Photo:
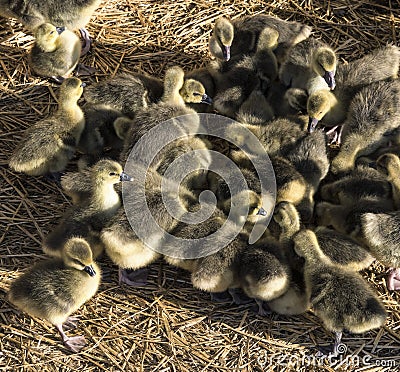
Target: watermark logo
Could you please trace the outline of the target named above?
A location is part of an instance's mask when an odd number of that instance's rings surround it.
[[[292,368],[306,367],[313,368],[317,368],[322,366],[334,368],[339,366],[345,369],[361,368],[388,367],[395,368],[397,364],[395,359],[377,358],[370,354],[362,355],[356,355],[348,354],[348,346],[342,343],[337,346],[337,353],[322,354],[321,352],[306,355],[296,354],[268,353],[266,352],[258,354],[257,363],[260,367],[265,368],[279,364],[281,366]]]
[[[181,116],[162,122],[145,133],[133,147],[125,165],[125,172],[133,176],[135,181],[123,184],[123,202],[127,218],[134,232],[149,248],[161,254],[179,259],[195,259],[213,254],[225,247],[239,234],[244,225],[252,203],[250,190],[239,166],[227,156],[205,146],[198,146],[200,136],[211,136],[219,141],[224,141],[243,153],[246,160],[256,171],[261,189],[259,195],[262,207],[249,234],[249,243],[253,244],[260,238],[267,228],[275,205],[276,189],[275,174],[268,155],[256,136],[244,126],[227,117],[211,114],[193,114]],[[182,188],[188,178],[200,183],[204,183],[208,171],[212,171],[226,183],[232,197],[228,216],[222,226],[215,232],[199,239],[180,238],[169,233],[169,228],[162,228],[158,222],[163,219],[166,212],[176,220],[188,224],[196,225],[204,223],[215,215],[217,208],[217,197],[209,190],[205,190],[200,193],[198,201],[200,207],[189,211],[182,200]],[[154,181],[155,187],[149,180],[149,169],[163,165],[168,158],[168,167],[164,169],[161,185]],[[160,192],[162,196],[162,209],[157,203],[156,196],[150,201],[146,200],[149,191],[155,193]],[[192,139],[197,136],[197,140]]]

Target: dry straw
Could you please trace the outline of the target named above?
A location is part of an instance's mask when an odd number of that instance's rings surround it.
[[[272,315],[262,318],[254,314],[251,306],[237,306],[210,302],[208,295],[192,288],[187,274],[160,262],[152,265],[148,285],[142,288],[130,288],[118,285],[116,268],[105,258],[100,260],[105,276],[98,295],[77,312],[80,319],[78,329],[68,331],[72,334],[84,334],[90,344],[78,355],[69,354],[62,345],[52,326],[45,322],[27,317],[14,309],[4,300],[10,281],[35,261],[43,258],[40,241],[70,203],[57,186],[44,180],[11,172],[7,165],[8,158],[25,129],[55,109],[57,87],[32,74],[27,64],[26,52],[32,45],[32,38],[21,25],[11,20],[0,19],[0,307],[0,370],[11,371],[277,371],[345,371],[358,370],[367,371],[400,370],[400,337],[399,294],[388,292],[384,283],[385,269],[377,263],[362,274],[376,290],[389,311],[389,317],[383,329],[360,335],[345,335],[343,339],[352,358],[333,364],[318,365],[311,359],[317,342],[325,345],[331,342],[331,335],[323,329],[319,320],[310,312],[302,316],[290,317]],[[98,72],[91,80],[101,80],[118,72],[143,71],[161,77],[167,67],[176,64],[187,70],[206,64],[209,58],[207,44],[213,22],[222,14],[233,18],[250,14],[273,14],[284,19],[301,21],[313,27],[315,36],[324,40],[338,51],[341,62],[350,61],[381,45],[400,42],[400,2],[396,0],[324,0],[308,1],[279,0],[263,1],[257,0],[211,1],[104,0],[87,26],[94,39],[93,49],[83,62],[96,68]],[[389,364],[392,359],[397,367],[376,367]]]

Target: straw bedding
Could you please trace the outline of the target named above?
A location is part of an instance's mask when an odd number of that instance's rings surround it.
[[[61,344],[53,326],[43,321],[25,316],[6,303],[5,297],[10,281],[35,261],[42,259],[41,241],[70,203],[57,186],[40,177],[32,177],[11,172],[6,162],[25,129],[55,110],[57,87],[45,80],[32,75],[27,63],[26,51],[32,46],[33,39],[16,21],[0,19],[0,325],[0,370],[20,371],[267,371],[400,370],[400,355],[398,351],[400,339],[399,293],[387,292],[384,279],[385,268],[376,263],[362,274],[379,294],[390,314],[384,328],[361,335],[345,334],[343,341],[347,347],[347,359],[321,362],[313,360],[317,342],[323,345],[331,342],[331,337],[311,311],[302,316],[287,317],[274,314],[266,317],[255,315],[251,306],[211,303],[208,294],[192,289],[188,274],[160,262],[152,265],[148,285],[142,288],[131,288],[118,284],[116,267],[105,257],[100,260],[105,275],[99,293],[75,314],[79,319],[78,328],[68,331],[71,335],[84,333],[89,345],[78,354],[70,354]],[[82,61],[98,70],[88,81],[99,81],[118,72],[142,71],[161,77],[167,67],[177,64],[187,70],[205,65],[209,59],[207,44],[214,20],[221,15],[232,17],[262,13],[273,14],[284,19],[301,21],[313,27],[315,37],[320,37],[336,49],[342,62],[350,61],[381,45],[400,42],[400,1],[358,1],[338,0],[270,1],[250,0],[228,1],[174,1],[104,0],[87,26],[94,39],[92,51]],[[76,170],[76,164],[70,164],[69,170]]]

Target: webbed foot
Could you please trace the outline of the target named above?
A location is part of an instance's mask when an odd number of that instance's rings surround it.
[[[136,287],[139,286],[143,286],[147,284],[148,270],[147,268],[141,268],[136,270],[128,269],[121,269],[120,267],[119,272],[119,282],[127,284],[127,285]]]

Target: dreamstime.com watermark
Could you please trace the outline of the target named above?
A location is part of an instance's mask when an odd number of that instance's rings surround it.
[[[328,366],[332,368],[339,366],[343,368],[381,367],[382,368],[393,368],[397,366],[396,360],[392,359],[377,358],[371,355],[347,355],[347,346],[342,343],[338,345],[338,354],[336,355],[331,353],[322,357],[315,355],[277,354],[279,353],[268,354],[267,352],[261,353],[257,358],[257,363],[260,367],[265,368],[272,365],[279,365],[292,368],[307,367],[313,367]]]
[[[204,146],[190,147],[193,136],[210,136],[234,145],[236,150],[245,154],[245,158],[255,170],[261,187],[261,193],[256,193],[262,201],[256,221],[249,235],[249,244],[255,243],[265,231],[272,216],[275,204],[276,190],[275,174],[269,156],[256,136],[244,126],[229,118],[213,114],[193,114],[181,116],[162,122],[151,129],[135,143],[126,162],[124,170],[127,174],[134,175],[134,181],[123,184],[122,191],[123,203],[128,220],[134,232],[149,248],[163,255],[180,259],[194,259],[214,254],[228,245],[242,230],[252,203],[249,198],[249,190],[246,180],[237,164],[228,156]],[[161,184],[161,188],[163,207],[173,218],[186,224],[200,224],[209,219],[216,210],[217,202],[215,195],[209,190],[202,191],[199,196],[199,208],[190,212],[184,208],[180,200],[180,185],[189,177],[193,176],[195,182],[200,182],[210,170],[219,176],[228,186],[232,197],[228,217],[221,227],[213,233],[198,239],[185,239],[171,235],[160,226],[155,219],[162,213],[161,208],[153,207],[153,214],[148,205],[146,198],[146,177],[150,168],[157,164],[162,164],[163,159],[170,159]],[[181,148],[187,149],[181,152]]]

